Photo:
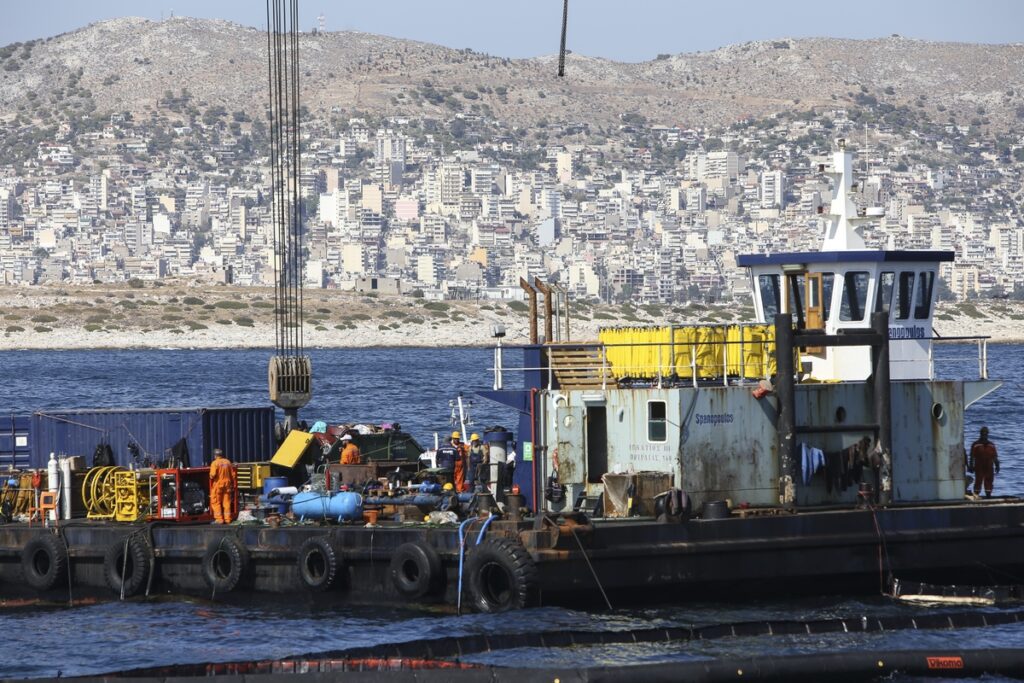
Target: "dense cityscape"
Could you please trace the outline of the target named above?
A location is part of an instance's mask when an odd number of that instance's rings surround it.
[[[983,106],[971,122],[935,123],[914,107],[890,105],[861,89],[854,107],[785,113],[711,130],[646,119],[643,112],[624,112],[615,128],[542,120],[530,130],[496,119],[474,89],[442,88],[425,80],[407,99],[450,102],[448,117],[376,115],[338,109],[323,117],[303,112],[301,189],[305,204],[306,286],[411,294],[432,299],[518,299],[520,277],[540,276],[565,285],[579,299],[660,303],[748,301],[749,281],[735,264],[737,253],[812,250],[820,243],[831,188],[816,166],[842,137],[856,151],[858,204],[884,207],[886,216],[865,230],[872,247],[955,250],[956,262],[942,265],[940,291],[943,298],[1006,297],[1024,292],[1024,231],[1018,209],[1024,137],[988,131]],[[163,280],[267,286],[274,282],[265,117],[208,104],[184,90],[170,91],[144,114],[102,113],[75,82],[68,87],[69,108],[45,114],[47,126],[37,124],[28,110],[0,124],[0,133],[9,141],[0,160],[0,283],[12,285],[115,283]]]

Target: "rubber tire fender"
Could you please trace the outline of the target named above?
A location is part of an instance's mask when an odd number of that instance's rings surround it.
[[[226,535],[210,543],[202,559],[201,567],[204,580],[209,588],[217,593],[226,593],[234,590],[248,573],[249,565],[249,553],[244,544],[236,536]]]
[[[309,538],[300,546],[297,556],[297,567],[300,581],[309,590],[315,592],[325,592],[343,580],[345,572],[345,563],[340,551],[335,542],[327,536],[322,535]]]
[[[104,555],[104,577],[107,585],[115,594],[120,595],[123,587],[123,594],[127,597],[135,596],[143,589],[146,584],[150,567],[150,555],[147,544],[135,536],[130,536],[127,542],[127,576],[123,578],[122,573],[125,568],[125,539],[123,538],[111,544]]]
[[[46,532],[35,536],[26,543],[21,554],[21,566],[26,583],[33,588],[40,591],[45,591],[54,587],[58,581],[63,579],[67,576],[68,566],[68,554],[66,546],[56,535]]]
[[[438,593],[442,587],[444,576],[441,560],[436,550],[425,542],[406,542],[397,548],[390,561],[390,573],[393,585],[399,594],[410,599],[417,599]]]
[[[535,563],[523,545],[517,541],[501,538],[491,538],[471,549],[467,562],[468,585],[472,603],[477,611],[487,613],[500,612],[534,606],[539,603],[539,579]]]

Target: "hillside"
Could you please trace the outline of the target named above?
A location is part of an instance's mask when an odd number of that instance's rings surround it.
[[[307,34],[301,38],[303,102],[315,113],[359,111],[380,114],[450,115],[457,110],[489,113],[514,125],[529,126],[542,119],[605,126],[618,123],[621,113],[640,112],[652,122],[685,126],[720,125],[785,110],[847,105],[865,97],[926,111],[940,121],[987,122],[993,130],[1005,130],[1024,110],[1024,45],[984,45],[928,42],[892,37],[874,40],[786,39],[748,43],[703,53],[664,55],[653,61],[630,64],[573,54],[568,56],[565,79],[555,77],[556,57],[512,60],[469,51],[357,32]],[[96,23],[70,33],[0,50],[0,116],[20,113],[29,117],[40,109],[66,107],[75,97],[90,100],[97,113],[156,109],[168,94],[188,90],[196,101],[232,111],[258,111],[266,99],[266,40],[263,31],[223,21],[177,17],[161,21],[125,18]]]

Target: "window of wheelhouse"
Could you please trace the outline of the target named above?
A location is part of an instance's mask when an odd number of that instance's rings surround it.
[[[763,274],[758,276],[758,289],[760,293],[762,308],[766,322],[772,322],[775,315],[780,312],[781,293],[780,292],[780,276],[776,274]]]
[[[830,272],[822,272],[822,299],[824,320],[829,320],[831,308],[835,274]]]
[[[667,439],[667,405],[665,401],[648,401],[648,441],[653,442],[665,442]]]
[[[890,271],[880,273],[874,312],[882,312],[889,316],[891,309],[893,290],[895,279],[895,273]]]
[[[864,319],[869,279],[869,274],[864,271],[851,271],[844,274],[843,291],[840,312],[840,321],[860,321]]]
[[[896,298],[895,306],[897,320],[906,320],[910,318],[913,298],[915,273],[911,271],[904,271],[899,273],[898,285],[895,292]]]
[[[934,273],[930,271],[925,271],[919,274],[918,283],[918,293],[914,313],[914,318],[920,320],[929,318],[931,307],[931,302],[933,293]]]

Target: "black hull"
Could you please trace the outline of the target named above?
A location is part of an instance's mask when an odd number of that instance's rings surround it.
[[[1024,582],[1024,503],[1015,501],[904,506],[876,510],[839,510],[663,524],[639,520],[605,520],[574,528],[546,525],[538,532],[532,522],[493,521],[486,535],[523,541],[536,565],[541,604],[604,606],[598,582],[614,604],[645,602],[670,603],[700,599],[729,599],[789,595],[879,594],[890,574],[901,580],[945,584],[1003,584]],[[133,531],[151,540],[156,560],[150,595],[188,595],[221,601],[251,601],[255,592],[270,602],[277,596],[311,605],[369,602],[402,605],[412,602],[451,607],[456,603],[459,560],[458,532],[452,527],[349,526],[223,527],[212,525],[137,525],[76,521],[61,525],[61,535],[68,546],[72,597],[118,598],[104,577],[104,555]],[[35,535],[52,532],[37,525],[11,524],[0,527],[0,599],[68,600],[68,577],[41,592],[27,586],[21,565],[22,549]],[[399,546],[410,541],[433,546],[441,560],[443,576],[432,595],[411,601],[396,590],[389,564]],[[337,584],[326,592],[311,592],[301,580],[297,565],[298,548],[309,538],[326,535],[335,541],[343,560]],[[213,591],[202,574],[202,557],[227,536],[235,536],[247,550],[248,562],[240,583],[230,591]],[[467,535],[467,553],[472,553],[481,524],[473,523]],[[593,572],[579,549],[582,543]]]

